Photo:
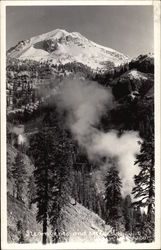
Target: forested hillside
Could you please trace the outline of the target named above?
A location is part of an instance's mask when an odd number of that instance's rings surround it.
[[[49,60],[40,62],[28,59],[16,59],[8,56],[6,72],[7,78],[6,86],[7,94],[7,167],[8,219],[8,241],[22,243],[42,241],[45,245],[49,241],[53,243],[71,241],[74,231],[81,232],[87,231],[96,234],[96,238],[100,237],[99,232],[103,233],[102,239],[106,239],[106,242],[113,243],[119,242],[119,234],[126,235],[132,242],[152,242],[154,238],[154,160],[154,58],[150,55],[141,55],[135,59],[117,66],[109,63],[103,70],[95,70],[91,67],[79,62],[68,62],[64,64],[55,64]],[[106,135],[117,131],[116,139],[124,138],[127,132],[132,144],[134,133],[137,133],[139,151],[133,161],[133,167],[140,171],[131,170],[134,174],[133,179],[134,183],[131,187],[131,192],[123,191],[125,181],[120,174],[119,158],[121,153],[116,154],[110,151],[106,154],[97,150],[95,155],[98,156],[99,160],[94,159],[93,153],[83,142],[89,138],[81,137],[81,143],[75,127],[72,127],[71,122],[73,118],[69,116],[69,107],[62,108],[59,93],[70,82],[79,81],[84,85],[86,81],[91,83],[87,86],[96,85],[100,91],[109,91],[113,99],[110,108],[105,107],[97,122],[90,124],[90,129]],[[27,231],[32,231],[33,235],[27,236]],[[86,240],[80,236],[77,240]],[[87,214],[89,218],[86,222],[86,218]]]

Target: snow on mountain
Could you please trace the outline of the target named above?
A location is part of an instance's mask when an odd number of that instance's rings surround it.
[[[48,61],[54,64],[64,64],[70,62],[77,62],[82,63],[94,69],[101,69],[105,68],[110,65],[113,66],[117,66],[124,63],[128,61],[128,57],[117,51],[97,44],[89,40],[77,32],[72,32],[70,33],[64,30],[57,29],[50,32],[30,38],[31,39],[19,42],[16,46],[7,51],[7,55],[14,58],[18,58],[23,60],[28,59],[38,61]]]
[[[131,80],[135,79],[138,80],[147,80],[147,78],[146,74],[138,71],[134,69],[134,70],[129,71],[128,75]]]

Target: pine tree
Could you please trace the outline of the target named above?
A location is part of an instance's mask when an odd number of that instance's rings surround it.
[[[13,176],[12,175],[12,166],[11,157],[9,153],[7,151],[7,182],[9,179],[10,181]]]
[[[15,158],[15,161],[13,165],[12,172],[12,173],[15,183],[16,192],[17,196],[16,198],[21,201],[22,201],[22,197],[24,188],[24,185],[26,178],[27,173],[25,168],[23,155],[19,152],[18,152]]]
[[[10,188],[9,187],[10,183],[14,182],[13,181],[12,167],[12,163],[10,154],[7,152],[7,192],[9,192]],[[12,187],[13,191],[12,195],[14,196],[14,187],[13,189]]]
[[[60,217],[61,211],[64,205],[68,202],[69,202],[70,184],[69,182],[70,178],[70,165],[71,163],[69,159],[69,155],[68,154],[70,153],[68,149],[69,149],[68,145],[62,140],[61,139],[55,153],[55,177],[56,177],[54,182],[55,184],[55,188],[59,191],[55,193],[55,197],[54,200],[52,195],[52,199],[50,203],[48,204],[50,205],[49,212],[49,218],[52,231],[53,235],[52,239],[54,243],[58,243],[56,242],[62,239],[55,239],[55,234],[57,231],[59,236],[60,225],[60,221],[58,220]]]
[[[132,232],[133,222],[133,214],[132,205],[131,196],[129,195],[127,195],[124,200],[123,205],[123,210],[125,221],[125,230],[129,232]]]
[[[154,139],[153,137],[146,140],[144,141],[141,146],[140,154],[137,155],[137,159],[135,163],[139,166],[141,170],[140,170],[139,174],[134,177],[135,186],[133,189],[132,194],[134,194],[134,197],[137,201],[134,203],[138,206],[143,207],[147,206],[148,210],[148,214],[149,220],[151,220],[153,216],[154,212],[154,196],[155,198],[154,183],[155,180],[154,175]]]
[[[53,163],[54,165],[54,160],[52,156],[52,151],[54,151],[54,146],[51,139],[53,138],[51,132],[46,129],[44,129],[35,135],[31,142],[30,147],[34,161],[35,168],[34,173],[35,182],[36,186],[36,196],[33,202],[37,203],[38,210],[37,215],[37,221],[43,224],[43,234],[42,243],[46,245],[47,239],[47,229],[48,213],[49,191],[49,176],[53,177],[53,174],[49,172],[52,165]]]
[[[106,221],[110,223],[111,220],[112,226],[113,224],[116,228],[116,221],[120,219],[122,215],[121,208],[121,200],[122,202],[121,191],[122,183],[117,170],[115,166],[110,168],[105,179],[105,197],[106,205],[107,217]]]
[[[32,174],[29,178],[28,183],[28,197],[27,195],[28,199],[28,204],[30,210],[32,208],[32,204],[35,198],[36,194],[36,187],[34,177]]]
[[[34,137],[31,143],[30,148],[34,160],[35,168],[34,174],[36,187],[36,197],[34,201],[37,203],[38,210],[37,217],[37,221],[43,223],[43,237],[42,241],[45,245],[47,241],[47,233],[48,221],[51,225],[53,234],[53,236],[56,229],[58,230],[57,220],[63,206],[67,202],[68,196],[68,189],[70,186],[66,184],[70,175],[69,166],[71,163],[68,156],[69,152],[69,146],[64,141],[61,131],[60,131],[57,126],[54,127],[48,127],[42,128],[40,132]],[[53,239],[54,241],[54,235]]]
[[[19,240],[18,243],[24,243],[24,238],[23,225],[21,220],[18,220],[17,225],[18,236]]]

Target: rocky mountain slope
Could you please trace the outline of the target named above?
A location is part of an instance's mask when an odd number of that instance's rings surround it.
[[[27,174],[24,185],[26,187],[22,190],[23,196],[22,194],[23,200],[18,200],[14,195],[14,178],[8,178],[7,198],[8,232],[8,242],[13,243],[11,242],[17,243],[21,241],[21,234],[23,235],[23,239],[24,243],[41,243],[41,235],[42,225],[36,221],[36,217],[37,209],[33,203],[30,209],[28,205],[29,199],[28,194],[27,194],[29,178],[33,175],[34,166],[33,166],[29,157],[23,152],[23,160]],[[58,222],[60,227],[61,240],[63,241],[78,242],[82,243],[86,240],[87,241],[107,243],[107,234],[112,230],[111,226],[106,225],[104,220],[103,220],[96,214],[90,210],[89,210],[71,198],[69,203],[64,207],[61,213],[60,221]],[[8,155],[8,159],[10,159],[10,164],[8,164],[8,173],[10,172],[13,166],[16,155],[21,148],[17,149],[8,143],[7,147]],[[52,241],[51,240],[51,231],[48,227],[48,242]]]
[[[61,223],[60,234],[62,234],[63,241],[72,242],[78,242],[83,243],[84,241],[89,242],[96,242],[107,243],[107,239],[106,237],[111,230],[111,227],[105,224],[105,222],[96,214],[90,211],[80,204],[78,203],[74,205],[73,199],[71,203],[67,206],[63,208],[62,212],[63,216],[63,221],[59,223]],[[23,227],[23,231],[24,243],[41,243],[41,235],[42,225],[36,221],[36,209],[28,209],[25,204],[19,201],[9,194],[7,199],[8,205],[8,243],[18,243],[20,239],[20,231],[18,225],[21,220]],[[48,230],[48,242],[51,242],[50,227]]]
[[[122,131],[130,130],[139,131],[139,135],[143,138],[147,137],[154,132],[154,59],[152,55],[142,55],[130,61],[127,57],[116,51],[99,45],[87,39],[77,32],[69,33],[63,30],[56,30],[21,42],[7,52],[7,68],[6,72],[7,76],[6,88],[7,96],[7,140],[8,144],[7,149],[8,153],[7,158],[7,171],[11,172],[15,157],[19,151],[23,152],[24,164],[27,171],[27,177],[24,186],[23,201],[18,201],[14,195],[14,186],[15,180],[9,177],[7,185],[8,193],[8,236],[10,242],[16,242],[20,239],[17,225],[18,221],[22,221],[24,225],[27,220],[33,232],[37,233],[42,230],[40,226],[36,221],[36,206],[30,207],[27,190],[33,190],[33,180],[30,178],[33,174],[34,166],[27,152],[29,144],[30,137],[37,132],[44,119],[50,121],[50,113],[54,113],[51,107],[51,99],[53,95],[61,85],[65,83],[64,79],[72,79],[91,80],[111,89],[116,103],[110,111],[104,114],[100,123],[101,129],[107,131],[111,129],[115,129],[122,133]],[[104,237],[111,228],[104,221],[104,193],[105,187],[104,182],[105,170],[101,169],[96,169],[93,171],[86,156],[79,151],[81,159],[77,162],[81,169],[74,169],[75,178],[76,204],[72,198],[70,203],[63,211],[63,217],[62,230],[68,233],[70,241],[78,240],[83,242],[84,238],[78,233],[86,231],[89,235],[88,241],[94,240],[91,235],[96,235],[96,239],[102,241],[107,241]],[[29,237],[26,241],[31,242],[40,241],[40,237]],[[25,139],[24,148],[18,142],[20,137]],[[84,165],[90,165],[90,171],[84,172]],[[19,125],[24,127],[24,132],[15,132],[20,130]],[[28,186],[29,180],[32,185]],[[27,217],[23,217],[25,212]]]
[[[47,33],[33,37],[28,40],[23,41],[19,42],[16,46],[7,51],[7,56],[14,58],[18,58],[23,60],[28,59],[38,61],[38,62],[47,61],[54,64],[65,64],[71,62],[79,62],[91,67],[93,69],[103,69],[107,67],[117,66],[124,63],[128,61],[128,57],[112,49],[104,47],[93,42],[89,40],[83,36],[79,33],[75,32],[70,33],[64,30],[57,29]]]

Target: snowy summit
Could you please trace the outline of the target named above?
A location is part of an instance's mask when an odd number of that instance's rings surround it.
[[[70,33],[64,30],[57,29],[50,32],[30,38],[29,40],[21,41],[14,47],[8,50],[7,55],[10,57],[21,59],[23,60],[28,59],[38,61],[49,61],[54,64],[63,64],[71,62],[77,62],[82,63],[94,69],[100,69],[107,68],[107,65],[116,66],[124,63],[128,61],[128,57],[117,51],[97,44],[89,40],[83,36],[79,33],[75,32]]]

